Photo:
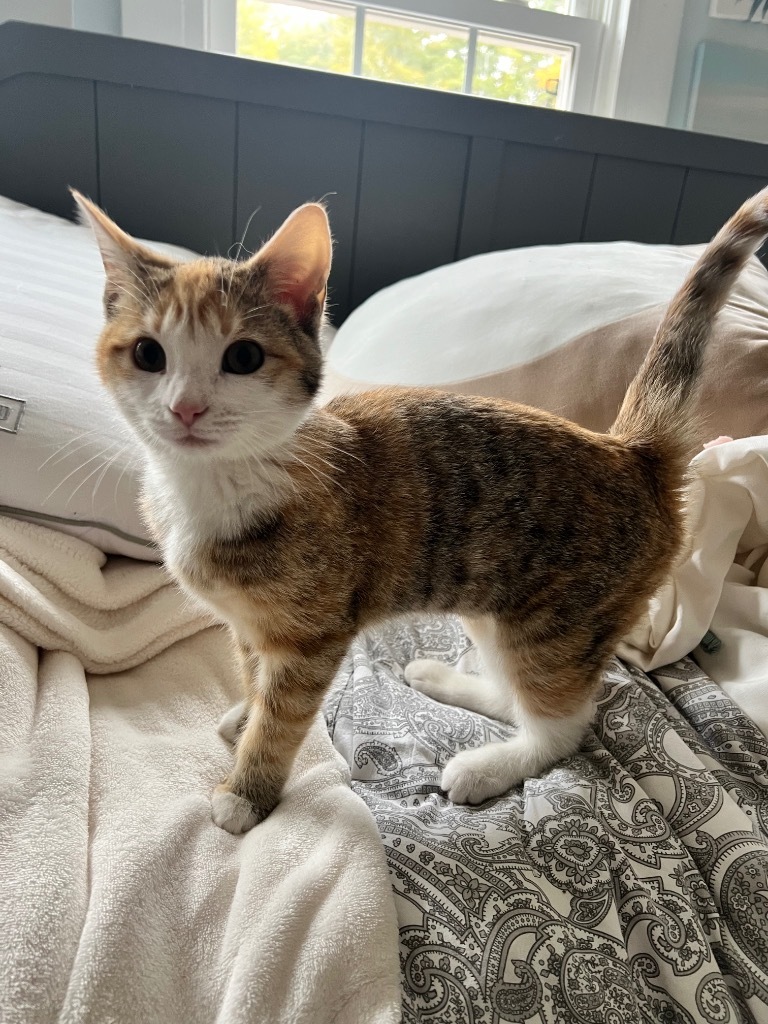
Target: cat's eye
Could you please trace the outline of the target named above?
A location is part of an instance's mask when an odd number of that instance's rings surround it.
[[[242,375],[255,373],[263,364],[265,357],[262,347],[253,340],[240,340],[231,344],[225,351],[222,362],[222,372]]]
[[[166,360],[165,353],[161,345],[154,339],[142,337],[135,344],[133,350],[133,358],[136,365],[141,370],[152,373],[162,372],[166,366]]]

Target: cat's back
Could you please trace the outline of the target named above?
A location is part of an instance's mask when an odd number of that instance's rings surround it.
[[[442,466],[449,473],[455,472],[457,465],[475,464],[506,476],[540,467],[545,471],[555,463],[576,465],[581,461],[617,466],[626,459],[624,447],[614,438],[587,430],[547,412],[513,402],[480,396],[455,395],[436,389],[383,387],[355,394],[339,396],[327,405],[327,411],[353,428],[359,445],[378,455],[376,462],[380,467],[400,456],[405,463],[414,459],[423,469],[436,471]]]
[[[501,593],[511,580],[526,580],[530,587],[559,575],[576,588],[623,573],[635,573],[650,558],[667,559],[679,543],[678,501],[661,483],[653,463],[612,436],[596,434],[543,411],[491,398],[453,395],[433,389],[383,388],[336,399],[327,410],[350,425],[357,437],[356,450],[368,468],[369,490],[377,492],[376,515],[380,520],[404,517],[420,535],[418,573],[426,579],[445,576],[444,585],[430,586],[430,592],[452,594],[467,588],[475,598],[492,582],[491,592]]]

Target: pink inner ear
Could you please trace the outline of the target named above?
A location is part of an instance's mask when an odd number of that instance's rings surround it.
[[[276,283],[274,292],[275,298],[278,302],[288,304],[293,307],[300,322],[304,322],[312,313],[318,300],[316,282],[309,278],[287,279],[281,275],[281,279]]]
[[[300,318],[305,315],[311,297],[305,288],[298,284],[293,286],[282,285],[276,292],[276,298],[279,303],[293,306]]]

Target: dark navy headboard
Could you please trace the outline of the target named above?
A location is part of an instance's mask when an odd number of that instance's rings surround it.
[[[127,231],[209,252],[226,253],[257,207],[246,244],[251,248],[274,230],[293,207],[326,196],[337,243],[332,281],[332,313],[337,323],[372,292],[396,280],[458,258],[498,248],[588,240],[616,240],[687,243],[706,240],[745,197],[768,182],[768,146],[371,81],[89,33],[9,22],[0,27],[0,193],[52,212],[72,215],[66,185],[74,185],[103,205]]]

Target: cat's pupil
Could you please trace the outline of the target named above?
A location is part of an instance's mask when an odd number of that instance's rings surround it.
[[[261,367],[264,361],[264,352],[259,344],[251,340],[240,340],[232,344],[226,349],[222,362],[222,372],[244,375],[253,373]]]
[[[134,346],[133,353],[134,362],[138,368],[146,372],[156,373],[164,370],[166,366],[166,360],[165,353],[161,345],[153,339],[147,337],[138,339]]]

